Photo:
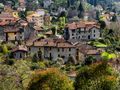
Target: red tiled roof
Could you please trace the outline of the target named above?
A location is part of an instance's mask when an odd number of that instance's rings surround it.
[[[14,20],[15,19],[12,14],[11,14],[7,12],[2,12],[0,15],[0,19],[13,19]]]
[[[20,51],[24,51],[27,52],[28,51],[26,46],[22,45],[20,45],[12,49],[12,52]]]
[[[42,39],[39,41],[35,41],[33,42],[33,46],[40,47],[48,46],[49,47],[54,47],[65,48],[69,47],[67,48],[71,48],[75,47],[75,46],[68,42],[67,42],[63,39],[55,39],[57,40],[53,39]],[[31,46],[29,43],[28,46]]]
[[[93,27],[100,28],[99,24],[98,26],[96,22],[89,22],[85,21],[87,22],[83,22],[79,21],[81,22],[74,22],[66,25],[66,27],[70,30],[72,30],[80,28],[90,28],[91,29]]]
[[[19,28],[17,27],[5,27],[4,30],[5,33],[14,32],[18,32],[19,30]]]

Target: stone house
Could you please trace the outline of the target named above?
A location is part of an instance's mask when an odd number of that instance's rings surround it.
[[[78,54],[77,53],[78,59],[81,59],[81,55],[84,59],[82,61],[86,58],[90,56],[92,56],[97,60],[101,60],[101,53],[105,51],[103,48],[98,48],[85,44],[78,44],[74,45],[76,46]]]
[[[55,39],[57,40],[53,39],[39,39],[35,41],[30,43],[30,41],[27,45],[29,53],[31,53],[33,55],[39,51],[41,50],[43,54],[42,55],[44,56],[41,56],[45,59],[52,60],[57,60],[59,58],[63,58],[65,62],[66,61],[67,61],[70,56],[72,56],[76,58],[76,50],[75,45],[74,47],[71,43],[64,41],[66,40],[60,39]]]
[[[68,40],[73,40],[71,41],[75,40],[73,41],[87,40],[91,40],[100,38],[100,29],[99,25],[96,24],[96,22],[86,22],[88,21],[84,22],[80,21],[81,22],[75,22],[68,24],[67,25],[64,30],[64,38]]]
[[[0,15],[0,26],[2,26],[14,23],[20,19],[15,17],[14,18],[13,13],[6,12],[2,12]]]
[[[4,29],[4,41],[15,41],[24,40],[24,35],[25,37],[24,32],[24,28],[17,27],[13,26],[6,26]]]
[[[14,59],[19,59],[17,60],[22,59],[23,59],[27,57],[27,51],[28,53],[27,47],[23,45],[20,45],[12,49],[12,54]]]
[[[42,9],[40,9],[36,11],[32,14],[28,15],[27,16],[27,21],[30,23],[34,23],[35,26],[43,26],[44,25],[44,21],[45,11]]]

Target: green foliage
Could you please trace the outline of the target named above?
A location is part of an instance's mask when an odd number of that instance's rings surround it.
[[[36,70],[40,68],[39,65],[35,64],[34,64],[30,67],[32,71],[33,70]]]
[[[64,17],[60,17],[59,20],[59,27],[63,29],[66,23],[66,18]]]
[[[88,56],[85,60],[84,64],[87,65],[89,65],[95,62],[96,60],[94,57],[90,56]]]
[[[86,66],[81,68],[78,75],[77,74],[76,80],[74,84],[75,88],[75,90],[119,90],[119,84],[120,86],[119,80],[120,80],[118,72],[115,71],[112,66],[108,65],[109,64],[98,63],[96,64],[94,64],[90,66]]]
[[[3,52],[5,54],[9,53],[8,52],[8,48],[5,44],[2,46]]]
[[[56,35],[57,33],[57,28],[58,27],[54,26],[51,28],[53,35]]]
[[[37,71],[36,70],[35,75],[29,84],[29,86],[27,90],[74,90],[72,86],[72,82],[62,73],[57,69],[51,68],[49,69],[48,69],[40,71]]]
[[[103,52],[101,55],[103,59],[103,60],[108,61],[108,60],[116,58],[116,55],[113,53]]]
[[[14,60],[5,60],[5,64],[9,65],[13,65],[14,64]]]

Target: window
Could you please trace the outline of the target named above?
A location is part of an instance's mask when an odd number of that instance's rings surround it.
[[[94,36],[95,38],[95,33]]]
[[[71,35],[74,36],[74,34]]]
[[[66,56],[62,56],[60,57],[64,59],[65,57]]]
[[[79,33],[80,35],[81,31],[79,28]]]
[[[60,57],[59,53],[58,56],[59,57]]]
[[[72,37],[72,39],[75,39],[75,37]]]
[[[71,55],[72,54],[69,54],[69,58]]]
[[[62,48],[63,53],[64,52],[64,48]]]
[[[71,48],[69,48],[69,51],[71,51]]]
[[[94,32],[95,34],[95,29]]]
[[[80,35],[79,38],[80,40]]]
[[[60,51],[59,47],[58,49],[58,53]]]
[[[29,46],[29,51],[31,51],[31,48]]]

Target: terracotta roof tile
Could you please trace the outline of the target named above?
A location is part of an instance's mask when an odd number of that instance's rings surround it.
[[[67,24],[66,27],[70,30],[72,30],[80,28],[90,28],[95,27],[100,28],[100,27],[96,22],[92,22],[84,21],[86,22],[79,21],[81,22],[75,22]]]
[[[15,27],[5,27],[4,30],[5,33],[10,32],[18,32],[19,30],[19,28]]]
[[[22,45],[20,45],[12,49],[12,52],[20,51],[24,51],[27,52],[28,51],[26,46]]]
[[[63,39],[42,39],[39,41],[35,41],[33,42],[33,46],[34,46],[39,47],[45,47],[45,46],[49,47],[53,47],[66,48],[71,48],[75,47],[75,46],[68,42],[67,42]],[[28,46],[32,46],[32,45],[29,44]]]

